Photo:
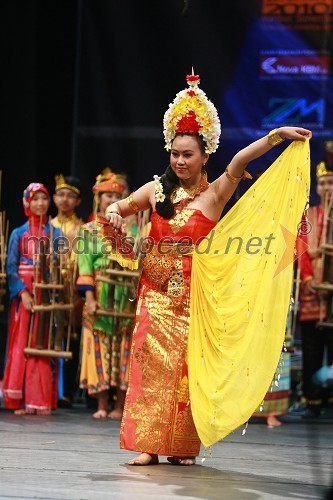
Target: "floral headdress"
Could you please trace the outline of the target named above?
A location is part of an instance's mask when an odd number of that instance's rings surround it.
[[[178,93],[166,112],[164,116],[163,125],[163,131],[166,144],[165,148],[170,151],[172,142],[176,134],[180,133],[194,134],[198,133],[203,139],[206,145],[205,152],[208,154],[214,153],[218,147],[221,130],[220,121],[215,107],[202,90],[198,86],[200,83],[199,75],[186,75],[186,80],[189,86],[189,88],[183,90]]]

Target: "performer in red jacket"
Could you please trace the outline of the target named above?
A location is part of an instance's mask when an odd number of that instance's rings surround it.
[[[317,192],[320,197],[320,205],[311,207],[307,211],[310,233],[302,237],[310,247],[300,258],[301,289],[300,296],[300,317],[302,337],[303,365],[303,394],[307,404],[307,410],[303,416],[307,418],[317,417],[321,414],[322,406],[330,400],[329,395],[322,386],[314,383],[313,376],[323,365],[324,356],[326,351],[326,360],[328,364],[333,364],[333,331],[328,328],[321,328],[317,326],[317,321],[327,319],[328,309],[328,298],[325,292],[315,290],[314,285],[323,282],[323,265],[324,259],[319,247],[326,240],[331,222],[326,220],[325,213],[329,206],[329,201],[333,193],[333,153],[329,151],[333,146],[333,142],[326,143],[327,162],[322,161],[317,166]]]

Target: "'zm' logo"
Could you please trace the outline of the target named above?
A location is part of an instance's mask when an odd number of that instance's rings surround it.
[[[318,122],[322,123],[324,122],[325,108],[324,100],[320,99],[312,103],[308,104],[306,99],[302,98],[273,98],[269,100],[269,108],[276,108],[272,112],[263,119],[263,123],[285,123],[288,118],[293,120],[293,122],[302,122],[304,118],[313,113],[316,112]]]

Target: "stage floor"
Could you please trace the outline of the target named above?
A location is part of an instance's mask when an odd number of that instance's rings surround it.
[[[241,428],[213,447],[211,456],[202,462],[202,453],[194,467],[171,466],[163,456],[158,466],[140,467],[127,466],[126,462],[134,454],[119,449],[119,422],[92,419],[90,410],[79,407],[71,410],[57,410],[51,417],[17,416],[0,408],[0,498],[37,499],[165,499],[173,498],[231,500],[323,499],[333,478],[333,419],[323,419],[315,421],[302,421],[300,417],[291,415],[283,417],[283,424],[280,428],[268,429],[263,418],[252,421],[243,437]]]

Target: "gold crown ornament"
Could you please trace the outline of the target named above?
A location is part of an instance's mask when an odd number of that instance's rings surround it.
[[[316,174],[317,180],[319,177],[328,176],[333,176],[333,141],[326,141],[325,143],[326,163],[325,161],[321,161],[316,167]]]
[[[70,184],[66,182],[66,180],[63,174],[59,174],[55,176],[55,192],[56,192],[61,189],[64,188],[71,190],[78,195],[80,195],[80,191],[77,187]]]
[[[316,177],[318,178],[324,176],[329,176],[327,175],[333,176],[333,165],[325,165],[327,164],[323,161],[321,161],[316,167]]]
[[[206,144],[205,151],[208,154],[214,153],[218,148],[221,131],[220,121],[215,107],[202,90],[197,86],[201,83],[199,75],[195,75],[192,68],[192,74],[185,77],[189,87],[179,92],[176,96],[173,102],[169,104],[169,107],[164,116],[163,123],[163,131],[166,144],[165,148],[170,151],[173,140],[177,134],[199,134]]]

